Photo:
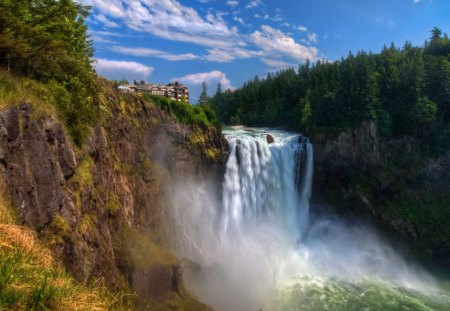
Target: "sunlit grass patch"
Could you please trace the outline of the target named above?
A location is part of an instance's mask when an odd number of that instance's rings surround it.
[[[16,225],[14,214],[4,198],[0,195],[0,310],[88,310],[92,311],[107,310],[131,310],[131,298],[123,293],[111,293],[100,280],[89,286],[85,286],[78,283],[55,261],[49,249],[44,246],[38,239],[35,232],[23,226]]]

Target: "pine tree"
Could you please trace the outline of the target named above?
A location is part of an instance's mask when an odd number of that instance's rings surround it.
[[[222,86],[220,82],[219,82],[217,86],[217,87],[216,91],[215,96],[220,96],[220,95],[222,92]]]
[[[207,85],[205,81],[203,81],[201,85],[201,89],[202,89],[198,102],[201,105],[207,105],[209,101],[209,98],[207,92]]]

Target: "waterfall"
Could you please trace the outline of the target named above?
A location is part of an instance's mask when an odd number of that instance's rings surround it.
[[[296,310],[300,309],[311,310],[330,309],[335,304],[347,304],[348,300],[366,307],[380,303],[378,298],[367,304],[364,297],[369,292],[384,295],[390,295],[398,309],[408,309],[418,293],[430,294],[435,291],[435,282],[425,271],[403,256],[364,222],[342,220],[335,215],[323,213],[309,220],[309,209],[313,175],[313,146],[306,137],[281,131],[269,130],[259,129],[225,130],[224,134],[229,143],[229,154],[221,191],[217,193],[217,181],[180,178],[168,188],[175,226],[171,226],[175,232],[174,250],[179,257],[187,259],[186,279],[190,289],[196,293],[201,300],[213,306],[215,310]],[[437,301],[442,298],[433,296],[432,301]]]
[[[292,239],[300,240],[306,229],[308,222],[309,203],[313,173],[313,148],[308,139],[298,135],[294,135],[283,132],[270,132],[274,143],[268,144],[267,134],[263,131],[243,132],[225,132],[229,145],[229,158],[226,165],[226,171],[223,185],[222,214],[222,238],[235,234],[245,228],[264,223],[271,224],[286,232]]]

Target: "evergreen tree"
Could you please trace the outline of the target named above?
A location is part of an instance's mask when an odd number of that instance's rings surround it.
[[[209,101],[209,98],[207,92],[207,85],[205,81],[203,81],[201,85],[201,92],[200,96],[198,100],[198,103],[201,105],[207,105]]]
[[[98,111],[96,103],[95,73],[92,64],[93,48],[87,34],[87,28],[84,21],[88,14],[89,7],[82,5],[71,0],[0,0],[0,68],[16,74],[27,76],[48,83],[53,90],[60,111],[75,141],[79,144],[87,132],[87,127],[96,120]]]
[[[220,95],[222,92],[222,87],[220,81],[217,86],[216,93],[215,95],[217,96],[221,96]]]
[[[411,135],[440,145],[450,131],[450,41],[447,35],[435,27],[431,33],[431,38],[421,47],[415,47],[408,41],[399,49],[393,44],[385,48],[378,54],[360,52],[355,55],[351,53],[345,58],[333,63],[323,62],[312,64],[309,61],[299,66],[298,72],[286,70],[268,74],[265,79],[255,78],[245,83],[242,88],[230,93],[217,93],[212,100],[213,107],[222,122],[229,123],[242,122],[250,126],[280,126],[285,128],[312,132],[335,133],[346,129],[359,127],[363,121],[378,120],[380,134],[384,136],[398,136]]]

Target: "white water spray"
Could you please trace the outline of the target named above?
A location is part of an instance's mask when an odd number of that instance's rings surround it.
[[[330,280],[342,282],[357,282],[368,279],[386,281],[403,288],[427,292],[433,285],[432,279],[421,270],[408,263],[366,226],[345,223],[335,218],[323,216],[311,223],[308,216],[313,174],[313,147],[305,137],[279,131],[271,131],[274,142],[269,145],[266,130],[227,131],[225,135],[229,143],[229,158],[226,166],[221,199],[215,193],[213,183],[206,181],[200,183],[184,180],[175,185],[171,185],[174,216],[177,226],[175,250],[178,255],[198,264],[202,267],[188,275],[188,281],[201,300],[210,304],[217,310],[277,310],[272,297],[277,290],[297,284],[322,287]]]
[[[308,140],[296,135],[280,135],[275,133],[271,134],[275,141],[269,145],[265,134],[259,132],[251,133],[246,133],[230,133],[226,134],[229,144],[230,153],[226,168],[222,203],[223,210],[221,220],[223,224],[221,235],[224,241],[246,229],[260,226],[263,224],[277,227],[281,231],[285,231],[287,237],[299,241],[308,221],[309,200],[311,193],[313,162],[312,147]]]

